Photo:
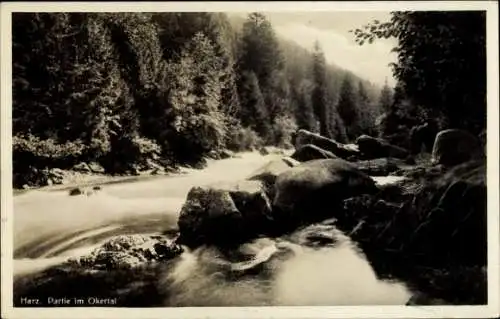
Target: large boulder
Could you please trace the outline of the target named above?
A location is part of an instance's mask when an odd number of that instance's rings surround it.
[[[339,158],[332,153],[312,144],[305,144],[307,145],[300,146],[290,157],[298,161],[303,162],[318,159],[326,159]]]
[[[478,138],[471,134],[465,131],[456,129],[449,129],[440,132],[437,134],[432,152],[432,164],[440,164],[446,166],[452,166],[466,162],[470,160],[484,156],[484,150]]]
[[[356,149],[322,136],[318,134],[310,132],[303,129],[299,129],[295,135],[295,148],[298,149],[302,146],[310,144],[314,145],[324,150],[328,151],[341,158],[346,159],[359,156],[359,151]]]
[[[409,154],[408,151],[400,147],[391,144],[385,140],[380,138],[376,138],[366,135],[362,135],[357,138],[356,142],[362,155],[364,159],[371,159],[387,157],[400,158],[407,158]]]
[[[275,184],[275,195],[273,201],[273,216],[282,223],[293,225],[315,221],[330,217],[335,217],[335,213],[343,199],[359,194],[377,192],[378,190],[373,179],[360,171],[352,163],[339,159],[326,159],[306,162],[296,167],[290,169],[279,175]]]
[[[189,191],[186,201],[181,210],[178,222],[180,234],[178,242],[193,247],[203,244],[214,244],[222,246],[235,245],[259,234],[266,232],[271,222],[271,207],[262,182],[253,180],[247,180],[234,183],[223,183],[212,185],[194,187]]]

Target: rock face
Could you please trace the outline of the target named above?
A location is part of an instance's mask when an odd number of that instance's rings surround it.
[[[424,167],[421,172],[409,176],[395,185],[386,186],[378,194],[365,196],[355,196],[344,201],[344,210],[337,218],[336,226],[358,243],[378,274],[388,274],[407,283],[417,291],[424,291],[430,293],[432,298],[443,298],[456,304],[486,303],[486,277],[480,274],[465,272],[467,268],[472,269],[485,266],[487,261],[487,206],[486,172],[484,160],[466,162],[451,168]],[[458,293],[460,287],[467,287],[465,294]],[[414,301],[424,305],[426,301]],[[431,273],[435,270],[443,274]]]
[[[331,139],[327,138],[315,133],[313,133],[303,129],[297,131],[295,138],[295,148],[298,149],[302,146],[309,144],[314,145],[339,157],[343,159],[347,159],[352,157],[356,157],[359,155],[359,151],[353,148],[337,142]]]
[[[318,159],[326,159],[339,158],[332,153],[312,144],[305,144],[307,145],[300,146],[290,157],[298,161],[303,162]]]
[[[386,157],[405,158],[409,155],[408,151],[400,147],[393,145],[389,143],[384,139],[376,138],[366,135],[361,135],[356,141],[363,158],[366,159],[372,159]]]
[[[441,164],[445,166],[452,166],[463,163],[469,160],[483,156],[484,156],[484,151],[478,138],[467,132],[462,130],[452,129],[440,131],[436,137],[432,153],[432,163],[437,164]]]
[[[178,255],[182,252],[182,248],[166,237],[158,235],[123,235],[112,238],[101,246],[88,255],[75,259],[70,259],[69,263],[89,268],[102,270],[132,268],[146,264],[145,263],[170,259]]]
[[[193,187],[188,194],[186,202],[182,208],[178,222],[179,230],[181,234],[178,240],[179,243],[193,247],[203,244],[232,245],[246,240],[259,234],[267,231],[271,220],[271,207],[262,182],[253,180],[248,180],[230,184],[222,184],[199,187]]]
[[[350,163],[340,159],[327,159],[310,161],[288,170],[278,176],[275,185],[275,195],[273,201],[273,215],[286,223],[300,223],[319,220],[329,217],[334,217],[336,209],[343,199],[359,194],[377,192],[378,190],[373,180]]]

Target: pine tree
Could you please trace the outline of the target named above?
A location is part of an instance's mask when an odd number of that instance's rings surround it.
[[[279,45],[279,43],[270,23],[262,13],[251,13],[248,17],[243,27],[242,42],[242,55],[240,58],[241,69],[251,71],[255,73],[263,91],[268,85],[268,81],[272,80],[272,75],[275,70],[282,70],[284,67],[284,60]]]
[[[298,128],[305,129],[312,132],[318,132],[319,128],[316,121],[313,109],[311,96],[313,84],[307,80],[302,80],[301,83],[292,86],[292,92],[291,90],[292,99],[292,103],[294,103],[294,114],[298,127]]]
[[[359,133],[358,122],[358,116],[356,106],[356,100],[352,84],[352,79],[348,76],[346,76],[343,82],[341,87],[339,100],[337,105],[337,109],[340,116],[346,127],[347,133],[347,137],[351,140],[357,137],[356,135]]]
[[[269,139],[272,133],[268,118],[268,113],[261,90],[260,89],[257,76],[252,72],[244,72],[242,75],[242,82],[239,93],[241,100],[243,106],[240,111],[239,117],[243,126],[249,127],[259,134],[264,139]]]
[[[225,126],[224,115],[219,111],[222,87],[219,81],[221,74],[221,61],[215,54],[211,41],[203,33],[197,33],[182,51],[180,61],[170,65],[168,80],[170,87],[166,96],[169,107],[164,117],[168,128],[163,138],[164,145],[168,147],[181,162],[197,162],[210,151],[218,149],[224,144]]]
[[[316,40],[315,46],[315,50],[313,54],[313,70],[314,88],[312,96],[313,107],[316,117],[320,124],[320,134],[327,137],[332,137],[330,125],[330,110],[328,106],[326,80],[326,61],[322,50],[318,42]]]
[[[274,126],[278,118],[284,114],[292,114],[289,105],[290,92],[288,81],[284,72],[284,60],[278,40],[270,23],[264,15],[260,13],[251,13],[244,24],[242,34],[238,69],[241,73],[246,72],[253,72],[257,78],[260,91],[263,96],[264,102],[268,109],[267,113],[268,117],[264,119],[270,127]],[[265,141],[272,143],[273,137],[272,132],[266,135]],[[242,108],[253,107],[244,104],[242,99]]]
[[[373,107],[371,104],[369,96],[365,86],[361,80],[358,84],[357,97],[357,112],[359,116],[358,120],[360,129],[362,133],[368,134],[370,135],[374,135],[375,121],[376,116],[377,116]]]
[[[381,91],[379,99],[379,105],[381,109],[385,112],[389,112],[393,103],[393,95],[392,91],[388,85],[387,80],[386,80],[384,85]]]

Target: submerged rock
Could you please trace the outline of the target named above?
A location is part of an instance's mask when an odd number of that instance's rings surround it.
[[[273,146],[264,146],[260,148],[259,149],[259,153],[264,156],[272,154],[279,155],[283,155],[285,154],[285,150],[282,148],[277,147]]]
[[[69,191],[69,195],[72,196],[82,195],[83,194],[83,190],[80,188],[73,188]]]
[[[473,159],[484,157],[484,150],[479,139],[466,131],[455,129],[450,129],[439,132],[435,140],[432,152],[432,164],[441,164],[447,166],[452,166],[466,162]]]
[[[259,153],[264,156],[268,155],[270,154],[267,148],[263,147],[262,146],[259,150]]]
[[[349,240],[341,231],[339,231],[335,225],[335,220],[326,220],[320,223],[316,223],[297,230],[284,238],[297,245],[315,248],[334,247]]]
[[[167,260],[179,255],[184,250],[172,240],[164,236],[156,235],[137,235],[121,235],[113,238],[108,241],[88,255],[75,259],[70,259],[68,263],[88,268],[103,270],[116,269],[127,269],[137,267],[149,262]]]
[[[101,187],[102,186],[93,186],[92,188],[84,187],[86,188],[77,187],[70,189],[69,194],[70,196],[74,196],[83,195],[90,196],[94,195],[98,192],[102,190]]]

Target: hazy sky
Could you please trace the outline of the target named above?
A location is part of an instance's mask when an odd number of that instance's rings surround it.
[[[390,85],[394,83],[391,71],[388,64],[395,61],[396,55],[390,52],[394,45],[396,40],[378,40],[373,43],[360,46],[355,43],[353,34],[348,31],[359,27],[374,20],[387,21],[390,17],[388,12],[340,12],[265,12],[278,34],[287,39],[291,40],[308,49],[312,49],[315,41],[318,40],[322,47],[327,61],[333,63],[377,84],[383,84],[386,78]]]

